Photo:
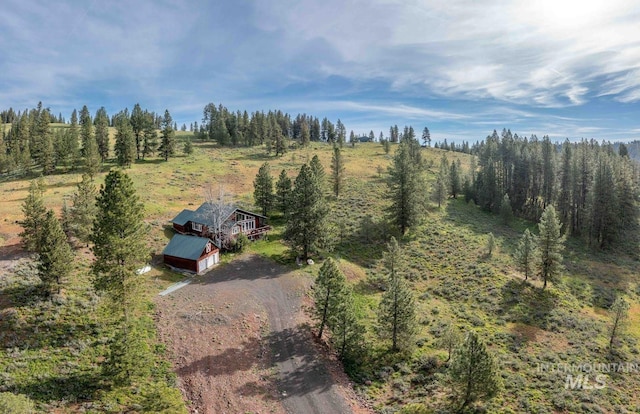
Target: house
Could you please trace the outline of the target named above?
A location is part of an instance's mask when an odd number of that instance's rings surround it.
[[[256,240],[262,238],[272,228],[266,224],[266,217],[237,207],[229,204],[220,205],[206,201],[199,208],[194,211],[186,209],[182,211],[171,221],[175,231],[181,234],[189,234],[204,237],[210,237],[219,246],[223,247],[240,234],[244,234],[251,240]]]
[[[209,238],[175,234],[163,251],[164,263],[172,267],[185,270],[196,273],[201,273],[219,262],[219,250]]]

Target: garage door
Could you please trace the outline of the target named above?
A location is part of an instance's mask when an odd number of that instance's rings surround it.
[[[199,260],[197,266],[197,272],[199,273],[206,269],[206,257],[205,259]]]

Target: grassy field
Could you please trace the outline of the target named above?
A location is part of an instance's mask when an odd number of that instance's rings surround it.
[[[504,226],[499,218],[453,198],[440,209],[429,202],[425,221],[401,238],[409,278],[416,294],[420,328],[413,354],[402,356],[387,353],[387,345],[378,342],[369,328],[367,338],[370,357],[365,365],[354,372],[358,390],[381,412],[394,412],[409,403],[418,403],[435,410],[447,408],[446,353],[435,344],[449,323],[478,333],[498,360],[505,387],[501,394],[485,407],[489,413],[554,413],[639,412],[640,364],[638,341],[640,337],[640,285],[638,281],[638,260],[617,252],[598,253],[585,249],[579,241],[569,241],[565,256],[566,274],[542,293],[539,282],[524,283],[511,258],[517,239],[525,228],[535,229],[535,224],[518,220]],[[30,396],[45,410],[76,411],[92,399],[108,400],[99,392],[98,367],[104,348],[101,339],[100,309],[89,287],[88,271],[89,253],[82,249],[77,266],[77,276],[67,282],[62,300],[74,306],[30,303],[27,296],[34,280],[20,277],[21,267],[28,266],[27,260],[17,264],[18,270],[2,278],[2,319],[9,329],[1,333],[0,370],[5,387]],[[182,209],[197,207],[203,200],[207,188],[221,186],[235,195],[235,202],[252,209],[253,180],[262,162],[269,161],[275,178],[283,168],[293,178],[302,164],[317,154],[329,173],[331,146],[316,143],[278,158],[266,155],[261,148],[218,148],[210,143],[195,142],[193,155],[186,157],[181,155],[166,162],[154,159],[137,163],[128,170],[146,207],[150,248],[158,256],[172,234],[167,222]],[[347,181],[345,191],[337,200],[330,198],[330,221],[337,229],[335,251],[322,253],[336,256],[355,291],[360,315],[370,329],[375,322],[375,311],[381,294],[376,281],[385,274],[380,260],[388,238],[396,233],[384,220],[386,168],[391,160],[379,144],[371,143],[344,148]],[[599,364],[613,361],[639,364],[635,373],[608,373],[604,390],[565,390],[566,373],[543,368],[556,364]],[[27,194],[28,180],[0,182],[0,240],[7,250],[18,241],[20,206]],[[632,303],[629,327],[617,356],[612,360],[607,351],[608,308],[617,292],[627,291]],[[45,177],[47,206],[59,209],[81,179],[79,174],[69,173]],[[276,216],[269,240],[252,244],[251,250],[281,262],[292,263],[286,247],[281,240],[282,220]],[[157,265],[146,276],[149,297],[181,277]],[[423,153],[429,167],[428,180],[433,181],[443,151],[424,148]],[[496,236],[497,249],[488,257],[485,246],[488,232]],[[446,153],[449,161],[459,158],[466,167],[470,159],[462,154]],[[37,343],[24,344],[25,337],[31,338],[35,329]],[[302,271],[314,274],[320,266],[310,266]],[[69,383],[78,385],[62,392]],[[430,189],[424,188],[425,200]]]

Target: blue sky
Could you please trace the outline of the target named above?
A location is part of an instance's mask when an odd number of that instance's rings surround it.
[[[221,103],[231,110],[258,110],[281,109],[292,114],[306,113],[336,121],[339,117],[350,131],[388,133],[389,125],[413,125],[417,132],[428,126],[434,139],[477,140],[504,126],[521,135],[617,140],[640,139],[640,2],[617,0],[432,0],[335,0],[101,1],[4,0],[0,11],[0,108],[30,109],[40,101],[52,111],[66,116],[86,104],[93,114],[102,105],[112,114],[139,101],[142,107],[161,112],[168,108],[179,124],[200,121],[203,107],[209,102]]]

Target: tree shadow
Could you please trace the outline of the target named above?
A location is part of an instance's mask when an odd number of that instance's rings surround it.
[[[558,306],[559,298],[557,292],[549,290],[542,290],[525,281],[511,279],[501,288],[501,294],[500,310],[505,316],[508,321],[521,323],[538,327],[542,329],[546,329],[548,324],[551,312]]]
[[[58,376],[41,378],[39,377],[33,381],[22,385],[11,387],[10,391],[18,394],[22,394],[26,395],[33,400],[44,403],[52,401],[71,401],[76,402],[93,400],[96,392],[101,388],[101,378],[98,372],[78,372],[63,376]]]
[[[248,280],[275,279],[291,271],[290,269],[263,257],[253,254],[247,254],[241,256],[229,263],[223,264],[213,268],[212,270],[203,275],[194,277],[192,284],[203,284],[201,285],[220,283],[235,280]]]
[[[238,371],[248,371],[252,369],[257,359],[261,358],[264,353],[262,342],[257,338],[249,338],[236,348],[227,348],[222,353],[214,355],[208,355],[198,360],[177,369],[176,373],[182,377],[187,376],[191,376],[200,373],[206,376],[216,377],[223,375],[231,375]],[[233,360],[233,364],[228,363]]]

